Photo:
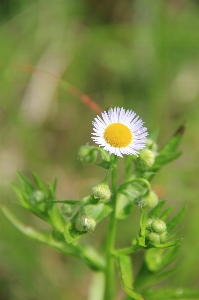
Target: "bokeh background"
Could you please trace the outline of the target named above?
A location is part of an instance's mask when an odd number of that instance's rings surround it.
[[[175,0],[171,1],[155,0],[34,0],[0,0],[0,201],[4,203],[25,223],[45,231],[47,226],[35,217],[24,211],[14,204],[16,197],[9,182],[17,181],[16,171],[20,170],[31,178],[31,172],[37,172],[45,182],[51,183],[56,175],[58,179],[57,198],[62,199],[77,199],[88,194],[92,185],[100,181],[104,175],[104,171],[92,166],[83,166],[76,156],[81,144],[91,143],[90,134],[92,129],[91,122],[97,114],[70,91],[68,84],[71,84],[91,97],[103,110],[110,105],[119,106],[136,111],[144,121],[149,131],[158,130],[158,145],[163,145],[179,126],[186,121],[186,131],[180,147],[184,153],[178,160],[165,167],[153,181],[153,187],[162,199],[168,199],[168,205],[174,205],[174,214],[188,202],[188,210],[183,220],[182,244],[178,261],[179,271],[162,286],[199,288],[199,241],[198,236],[199,214],[198,188],[199,118],[199,0]],[[0,217],[0,300],[42,300],[89,299],[89,286],[92,282],[92,273],[80,260],[64,256],[27,239],[9,224],[1,212]],[[118,243],[125,245],[130,238],[139,229],[133,227],[132,220],[127,220],[126,226],[120,222],[118,228]],[[90,234],[84,240],[98,246],[104,241],[103,235],[108,222],[105,221],[98,225],[94,236]]]

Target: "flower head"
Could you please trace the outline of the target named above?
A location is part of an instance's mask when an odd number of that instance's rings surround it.
[[[138,156],[138,150],[145,148],[146,139],[148,134],[146,127],[143,127],[143,121],[131,110],[126,110],[118,107],[113,109],[111,108],[108,112],[104,111],[102,114],[102,119],[98,116],[94,119],[93,124],[94,126],[92,135],[94,135],[93,139],[95,143],[102,147],[111,154],[114,154],[123,158],[123,154],[130,155],[134,155]]]

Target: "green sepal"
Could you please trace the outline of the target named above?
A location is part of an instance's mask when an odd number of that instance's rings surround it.
[[[177,288],[175,289],[167,289],[155,290],[151,289],[147,291],[144,292],[144,296],[145,296],[147,300],[164,300],[181,299],[185,300],[184,299],[188,300],[189,299],[199,299],[199,292],[198,290],[190,289]]]
[[[126,293],[130,296],[130,299],[140,300],[144,300],[145,299],[144,297],[133,290],[133,278],[132,269],[131,260],[129,256],[121,255],[120,254],[117,258],[117,264],[120,278],[122,287]]]
[[[172,231],[178,224],[182,219],[186,211],[187,207],[187,205],[185,205],[179,213],[173,218],[169,221],[167,223],[167,231],[168,233]]]
[[[100,203],[92,205],[92,204],[85,205],[83,208],[84,212],[88,218],[93,218],[96,222],[97,223],[100,221],[109,214],[111,213],[112,209],[112,208],[109,204],[101,203]],[[75,225],[77,224],[76,223],[81,216],[80,212],[77,212],[74,217],[70,220],[65,227],[64,231],[64,235],[65,239],[69,244],[72,243],[76,242],[78,240],[88,232],[86,231],[82,231],[84,232],[77,231]]]

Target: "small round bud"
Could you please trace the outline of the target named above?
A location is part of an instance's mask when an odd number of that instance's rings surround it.
[[[85,163],[91,163],[95,162],[95,161],[97,158],[97,151],[95,151],[93,146],[86,145],[79,147],[78,155],[82,162]]]
[[[93,230],[92,231],[94,230],[96,226],[96,222],[93,218],[89,218],[89,230]]]
[[[30,198],[30,202],[33,204],[39,203],[45,201],[46,197],[44,193],[42,191],[38,190],[37,190],[33,192]]]
[[[144,149],[144,150],[140,152],[139,160],[138,163],[140,168],[144,170],[150,168],[154,163],[155,159],[155,155],[153,151],[148,149]]]
[[[154,244],[160,244],[160,238],[158,234],[153,232],[151,232],[147,234],[146,237],[149,243]]]
[[[167,232],[166,231],[160,234],[160,241],[161,243],[165,243],[165,242],[167,239]]]
[[[137,202],[137,204],[143,208],[148,208],[146,207],[152,208],[157,205],[158,201],[158,198],[156,194],[155,194],[152,190],[149,194]]]
[[[151,225],[151,229],[155,232],[159,234],[164,233],[162,232],[166,232],[166,223],[164,221],[157,219],[153,220],[153,221]]]
[[[153,219],[148,218],[147,221],[146,225],[146,229],[151,230],[151,225],[153,221]]]
[[[92,218],[88,218],[86,214],[81,214],[83,215],[79,218],[78,219],[75,225],[77,231],[83,232],[91,230],[95,230],[94,229],[96,225],[96,223],[94,219]]]
[[[148,138],[146,144],[146,148],[152,150],[153,152],[157,152],[158,147],[156,143],[152,140]]]
[[[111,192],[109,187],[107,183],[102,182],[98,184],[97,184],[92,187],[92,196],[93,194],[94,198],[97,198],[105,200],[109,200],[111,196]]]
[[[61,207],[61,212],[64,216],[68,218],[72,217],[72,216],[74,213],[74,209],[73,205],[66,203],[64,203]]]
[[[42,212],[44,212],[47,208],[47,204],[46,197],[45,193],[41,192],[43,191],[37,190],[33,192],[30,198],[30,203],[36,207],[36,208]]]

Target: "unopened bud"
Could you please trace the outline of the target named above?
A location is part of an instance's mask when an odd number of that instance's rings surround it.
[[[151,229],[155,232],[159,234],[164,233],[162,232],[166,232],[167,226],[166,228],[166,223],[163,221],[159,219],[155,219],[155,221],[154,219],[151,225]]]
[[[97,184],[92,187],[92,193],[94,197],[94,198],[98,198],[104,200],[109,200],[111,196],[111,192],[109,187],[107,183],[102,182],[98,184]]]
[[[152,140],[148,138],[146,144],[146,148],[151,150],[156,153],[158,148],[157,144]]]
[[[139,168],[143,169],[144,170],[150,168],[154,163],[155,159],[155,155],[153,151],[148,149],[144,149],[144,150],[140,152],[140,155],[138,160]]]
[[[164,232],[158,236],[160,236],[160,241],[161,243],[165,243],[165,242],[167,239],[167,232]]]
[[[73,205],[66,203],[62,205],[61,208],[61,212],[64,216],[68,218],[72,217],[72,216],[74,213],[74,205]]]
[[[86,214],[81,214],[83,215],[79,218],[78,219],[75,225],[77,231],[83,232],[91,230],[95,230],[94,229],[96,225],[96,223],[94,219],[92,218],[88,218]]]
[[[149,193],[149,194],[140,200],[137,201],[137,204],[143,208],[148,208],[146,207],[152,208],[157,205],[158,202],[158,198],[156,194],[152,191],[150,192]]]
[[[148,218],[147,221],[146,225],[146,229],[152,230],[151,229],[151,225],[153,221],[153,219]]]
[[[146,234],[146,239],[147,239],[149,243],[154,244],[160,244],[160,238],[158,234],[153,232],[150,232]]]
[[[33,204],[39,203],[44,201],[46,198],[45,194],[41,191],[39,190],[37,190],[33,192],[30,198],[30,202]]]
[[[80,147],[78,153],[79,158],[80,158],[83,163],[91,163],[95,162],[95,161],[97,158],[97,153],[94,148],[93,146],[85,145],[84,145]]]
[[[46,197],[45,193],[41,192],[43,191],[37,190],[35,191],[34,191],[30,197],[30,203],[36,207],[36,208],[42,212],[44,212],[47,208],[47,204]]]

